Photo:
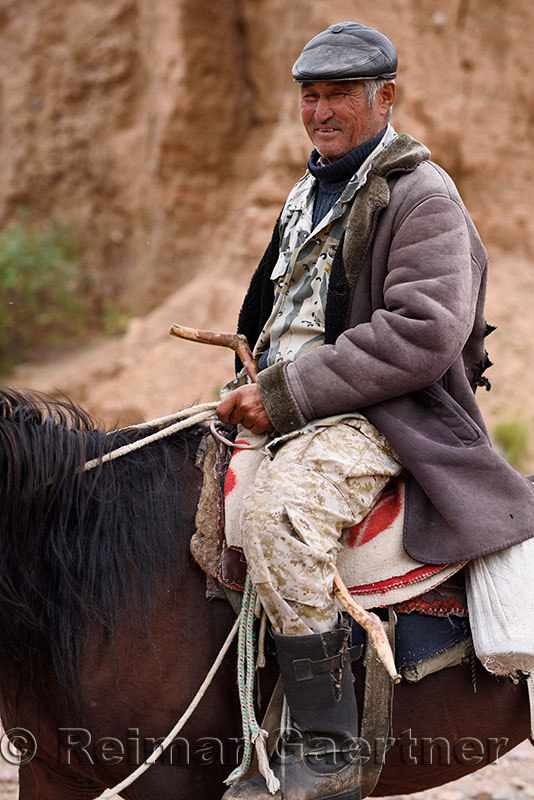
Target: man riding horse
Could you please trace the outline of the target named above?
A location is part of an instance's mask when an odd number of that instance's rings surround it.
[[[304,743],[283,763],[283,797],[293,800],[359,800],[360,764],[356,746],[358,725],[348,647],[349,629],[338,615],[332,589],[342,532],[362,520],[393,476],[407,474],[403,547],[412,558],[431,565],[465,561],[529,538],[534,530],[534,488],[493,451],[474,394],[488,363],[483,341],[488,329],[483,315],[487,254],[452,179],[431,160],[427,148],[407,134],[398,135],[389,122],[394,99],[398,56],[391,42],[381,32],[354,22],[341,22],[318,34],[305,46],[293,68],[293,79],[300,84],[301,119],[314,146],[306,173],[290,193],[243,304],[238,325],[253,346],[260,370],[257,384],[241,382],[222,399],[217,412],[221,420],[277,436],[260,468],[241,513],[243,545],[252,582],[272,624],[286,697],[294,725]],[[229,788],[224,798],[271,798],[260,775]]]

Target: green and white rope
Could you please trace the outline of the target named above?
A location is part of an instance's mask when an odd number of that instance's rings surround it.
[[[256,593],[249,575],[247,574],[244,590],[240,618],[238,645],[237,678],[242,717],[244,744],[243,757],[241,763],[224,781],[226,785],[233,785],[244,777],[250,767],[254,747],[258,760],[259,771],[265,779],[269,792],[274,795],[280,786],[280,782],[270,767],[266,747],[268,732],[261,728],[257,721],[254,708],[255,651],[253,638],[256,600]]]

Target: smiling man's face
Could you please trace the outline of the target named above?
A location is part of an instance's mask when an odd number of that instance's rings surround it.
[[[390,80],[377,92],[373,106],[369,107],[368,97],[362,80],[336,82],[306,82],[301,85],[301,117],[309,137],[325,161],[335,161],[359,145],[378,134],[387,125],[387,112],[393,101],[395,93],[395,84]]]

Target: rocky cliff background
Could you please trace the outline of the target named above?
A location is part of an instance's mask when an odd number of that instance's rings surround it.
[[[110,425],[152,418],[198,400],[211,400],[232,371],[232,354],[173,339],[167,334],[171,323],[232,330],[246,282],[263,250],[287,192],[302,171],[310,148],[298,118],[297,90],[290,77],[291,64],[307,39],[331,23],[350,18],[382,29],[396,44],[399,55],[398,93],[392,124],[422,140],[456,181],[489,250],[491,267],[487,317],[498,328],[489,341],[494,391],[479,393],[490,426],[522,420],[526,437],[534,419],[532,304],[534,293],[533,164],[532,127],[534,116],[532,60],[534,9],[528,0],[309,0],[35,0],[0,0],[0,226],[8,226],[21,207],[30,208],[37,220],[56,220],[73,227],[83,240],[82,261],[95,305],[112,301],[121,314],[131,315],[124,334],[113,338],[97,337],[79,347],[38,353],[38,363],[20,365],[4,383],[68,394]]]

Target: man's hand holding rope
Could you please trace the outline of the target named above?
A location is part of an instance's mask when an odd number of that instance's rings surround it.
[[[240,423],[254,434],[261,434],[273,427],[262,400],[259,388],[256,384],[247,384],[229,392],[219,404],[216,411],[217,415],[222,422],[236,424]]]

